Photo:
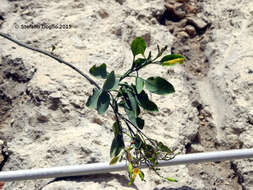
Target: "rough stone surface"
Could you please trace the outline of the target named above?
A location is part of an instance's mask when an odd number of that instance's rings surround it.
[[[116,70],[121,73],[127,70],[133,59],[129,46],[134,37],[141,36],[147,41],[150,50],[155,50],[157,43],[161,46],[168,45],[173,53],[181,53],[187,58],[184,66],[178,65],[167,69],[153,65],[145,69],[140,73],[143,77],[160,75],[168,80],[175,86],[176,92],[169,96],[152,95],[152,100],[158,104],[160,112],[155,114],[143,113],[142,117],[147,120],[144,132],[153,138],[161,140],[172,148],[182,153],[210,151],[239,148],[252,148],[253,92],[253,43],[253,16],[252,12],[253,4],[250,0],[241,1],[235,0],[174,1],[148,0],[141,2],[133,0],[77,1],[55,1],[44,0],[35,2],[26,0],[12,1],[3,0],[0,8],[0,12],[4,12],[4,21],[0,27],[0,31],[7,33],[19,40],[50,52],[53,44],[56,48],[53,52],[71,63],[87,74],[91,65],[106,63],[109,71]],[[9,156],[2,169],[3,171],[91,163],[108,161],[111,141],[113,137],[111,126],[114,121],[112,109],[102,116],[86,107],[85,103],[93,87],[73,70],[45,56],[20,47],[5,39],[0,39],[0,138],[7,143]],[[253,189],[252,160],[240,160],[231,162],[209,163],[185,166],[174,166],[162,169],[161,174],[178,179],[179,183],[166,183],[149,170],[145,170],[147,183],[136,180],[135,186],[128,187],[127,172],[122,172],[52,180],[48,179],[13,182],[5,183],[3,190],[29,189],[52,190],[103,189],[150,189],[154,190],[177,189],[181,190],[210,189]],[[201,19],[193,26],[201,30],[192,38],[183,37],[188,17]],[[71,24],[70,29],[24,29],[24,25],[41,24]],[[168,10],[175,13],[176,19],[168,18]],[[172,33],[164,23],[174,28]],[[209,28],[204,20],[212,24]],[[97,83],[102,84],[101,80]]]
[[[187,25],[185,28],[186,32],[191,36],[194,37],[196,35],[196,31],[194,27],[190,25]]]
[[[204,29],[207,25],[207,23],[202,19],[198,17],[189,17],[188,20],[188,22],[194,26],[198,29]]]

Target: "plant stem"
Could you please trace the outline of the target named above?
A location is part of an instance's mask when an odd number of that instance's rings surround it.
[[[50,57],[54,59],[60,63],[62,63],[66,65],[76,71],[81,75],[87,79],[90,83],[91,84],[95,86],[96,88],[100,89],[100,88],[96,82],[87,75],[71,64],[65,61],[60,58],[57,57],[51,53],[47,51],[41,50],[39,49],[26,44],[15,39],[14,39],[10,36],[1,32],[0,31],[0,36],[13,42],[20,46],[24,47],[31,50],[35,51]]]
[[[121,118],[125,121],[126,121],[132,125],[137,131],[148,139],[150,139],[136,126],[134,126],[136,125],[132,123],[129,119],[125,118],[122,114],[118,113],[120,117]]]
[[[135,135],[134,131],[132,129],[127,122],[127,121],[124,120],[124,121],[127,126],[129,131],[130,131],[131,135],[131,137],[134,137]]]
[[[133,73],[132,72],[132,69],[130,69],[122,76],[121,77],[119,81],[121,81],[125,78],[129,76],[129,74]]]

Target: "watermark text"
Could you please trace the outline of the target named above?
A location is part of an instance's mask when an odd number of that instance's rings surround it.
[[[19,24],[15,23],[14,25],[15,29],[28,30],[36,29],[45,30],[65,30],[73,28],[71,24],[50,24],[46,23],[32,24]]]

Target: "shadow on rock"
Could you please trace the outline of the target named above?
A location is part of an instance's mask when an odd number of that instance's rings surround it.
[[[122,186],[129,187],[128,184],[129,180],[125,175],[115,174],[107,173],[105,174],[100,174],[88,175],[77,177],[64,177],[56,178],[53,180],[47,183],[47,184],[40,188],[40,190],[43,190],[43,188],[52,183],[62,181],[71,181],[79,183],[86,182],[102,183],[111,181],[116,179]],[[137,190],[139,189],[137,187],[134,183],[131,187]]]
[[[154,190],[197,190],[197,189],[189,187],[190,186],[181,186],[183,187],[173,188],[165,188],[167,187],[159,188],[154,188]]]

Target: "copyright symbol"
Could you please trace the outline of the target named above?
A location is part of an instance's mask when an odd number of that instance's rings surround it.
[[[19,25],[15,23],[14,25],[15,29],[19,29]]]

